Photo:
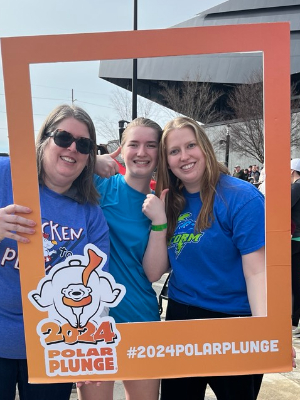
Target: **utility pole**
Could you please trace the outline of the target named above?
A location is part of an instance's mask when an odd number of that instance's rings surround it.
[[[132,85],[132,120],[136,118],[137,118],[137,59],[133,59],[133,66]],[[134,20],[133,29],[137,31],[137,12],[138,14],[137,7],[137,0],[134,0]]]
[[[230,138],[229,129],[227,126],[226,138],[226,142],[225,159],[225,164],[228,169],[229,161],[229,156],[230,142]]]
[[[229,159],[230,143],[230,137],[229,128],[227,125],[226,130],[226,140],[223,140],[223,139],[219,141],[220,144],[224,144],[226,145],[225,150],[225,163],[224,163],[227,168],[228,168],[229,163]]]
[[[74,100],[74,95],[73,88],[71,94],[72,99],[72,103],[73,105],[76,100],[75,98]]]

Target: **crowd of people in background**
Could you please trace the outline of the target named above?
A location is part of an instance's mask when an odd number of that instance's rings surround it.
[[[249,167],[244,169],[241,168],[239,164],[234,167],[234,170],[232,175],[237,178],[247,181],[251,183],[256,184],[259,182],[260,174],[260,167],[257,165],[249,165]]]
[[[248,168],[241,169],[240,165],[236,165],[233,172],[232,176],[243,180],[253,184],[255,186],[264,194],[265,194],[264,185],[265,176],[264,167],[261,168],[257,165],[251,165],[250,164]]]

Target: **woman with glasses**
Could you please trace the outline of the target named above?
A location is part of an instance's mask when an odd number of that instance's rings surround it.
[[[37,167],[38,172],[45,262],[45,270],[48,274],[52,267],[61,262],[71,254],[83,255],[84,247],[90,242],[109,255],[109,236],[107,223],[98,204],[98,194],[92,182],[96,156],[96,134],[92,120],[84,110],[76,106],[62,105],[51,112],[44,122],[39,132],[36,143]],[[35,222],[30,219],[30,207],[13,203],[10,163],[9,157],[0,157],[0,179],[1,183],[0,202],[0,257],[1,261],[0,278],[0,384],[1,400],[15,400],[16,384],[19,391],[20,400],[25,399],[52,400],[68,400],[72,389],[72,383],[48,384],[29,384],[28,379],[20,287],[19,268],[26,268],[26,265],[18,265],[18,257],[17,242],[25,244],[30,242],[29,235],[41,233],[35,231]],[[107,265],[102,269],[107,270]]]

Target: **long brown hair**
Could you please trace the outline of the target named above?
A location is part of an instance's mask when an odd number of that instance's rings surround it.
[[[93,183],[93,176],[96,158],[96,131],[92,120],[88,114],[81,108],[74,105],[68,105],[64,104],[55,108],[47,117],[40,128],[36,141],[37,170],[40,183],[44,184],[45,172],[43,166],[43,162],[44,150],[50,138],[46,135],[55,130],[59,123],[66,118],[74,118],[87,126],[90,138],[95,144],[93,151],[89,154],[88,163],[81,173],[72,184],[77,188],[79,197],[78,200],[82,203],[89,202],[93,204],[98,204],[99,195]]]
[[[168,166],[168,160],[166,148],[166,140],[170,132],[175,129],[189,128],[193,131],[197,143],[206,157],[206,165],[199,189],[202,206],[197,218],[195,226],[196,231],[201,231],[210,227],[213,217],[213,206],[216,187],[221,173],[228,174],[228,169],[223,165],[217,161],[212,145],[207,136],[203,128],[194,120],[186,117],[178,117],[171,121],[165,126],[159,148],[159,157],[157,173],[156,193],[159,197],[163,189],[170,188],[166,198],[166,211],[168,223],[167,234],[167,241],[171,238],[175,230],[178,218],[185,205],[185,200],[182,192],[183,186],[182,182],[173,173]]]

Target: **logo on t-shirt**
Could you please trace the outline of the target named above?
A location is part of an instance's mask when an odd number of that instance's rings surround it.
[[[179,215],[178,221],[176,229],[174,233],[169,242],[168,247],[170,250],[173,246],[175,249],[175,253],[176,259],[180,255],[184,247],[189,243],[198,243],[203,235],[203,232],[196,233],[194,229],[195,225],[195,222],[190,212]]]
[[[43,243],[45,266],[47,273],[55,264],[60,262],[68,257],[72,256],[74,247],[80,242],[82,241],[85,236],[85,234],[83,227],[77,228],[67,226],[63,226],[51,220],[43,219],[42,223]]]

